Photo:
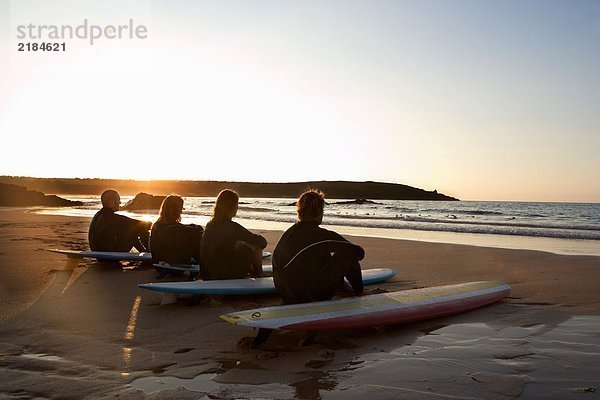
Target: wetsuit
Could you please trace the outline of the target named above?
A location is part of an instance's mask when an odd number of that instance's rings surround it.
[[[96,213],[91,222],[88,235],[89,242],[91,250],[96,251],[129,252],[133,246],[140,252],[147,251],[149,235],[149,231],[151,223],[130,218],[122,215],[117,214],[110,208],[104,207]]]
[[[331,299],[339,288],[344,284],[344,276],[349,280],[355,294],[361,294],[363,290],[362,275],[359,261],[364,258],[364,250],[359,246],[353,244],[335,232],[319,227],[318,223],[313,221],[302,221],[295,224],[284,233],[273,252],[273,272],[276,289],[286,303],[291,304],[327,300]]]
[[[267,244],[266,239],[262,236],[252,233],[239,224],[230,220],[226,220],[213,223],[207,226],[202,238],[201,245],[201,275],[204,280],[227,279],[238,279],[246,277],[250,271],[254,256],[254,252],[246,246],[241,246],[237,251],[234,244],[238,241],[244,241],[264,250]]]
[[[199,262],[200,258],[200,244],[203,232],[203,228],[198,225],[185,225],[178,222],[172,223],[158,221],[152,226],[150,240],[150,247],[152,254],[153,261],[156,262],[162,261],[173,264],[194,264]]]

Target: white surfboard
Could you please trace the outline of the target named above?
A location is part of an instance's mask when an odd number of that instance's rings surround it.
[[[58,249],[49,249],[48,251],[61,254],[64,254],[71,258],[94,258],[100,261],[152,261],[152,256],[150,252],[142,252],[138,253],[134,252],[115,252],[93,251],[82,251]],[[263,251],[262,256],[263,258],[267,258],[271,256],[270,252]]]
[[[64,254],[71,258],[94,258],[100,261],[151,261],[152,259],[151,253],[147,252],[142,252],[138,253],[134,252],[114,252],[92,251],[81,251],[71,250],[53,249],[49,249],[50,252]]]

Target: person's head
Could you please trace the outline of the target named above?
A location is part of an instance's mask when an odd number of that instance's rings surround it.
[[[183,209],[184,202],[181,196],[175,195],[169,195],[162,202],[159,215],[159,219],[165,222],[170,223],[180,222]]]
[[[214,220],[219,220],[232,219],[237,214],[239,197],[238,193],[232,190],[228,189],[223,189],[217,197],[214,208],[212,218]]]
[[[298,221],[314,221],[319,224],[322,222],[325,203],[324,194],[320,191],[314,189],[310,189],[301,194],[296,203],[296,208],[298,215]]]
[[[102,206],[112,209],[114,211],[118,211],[120,207],[120,196],[118,192],[110,189],[105,191],[101,194],[101,198]]]

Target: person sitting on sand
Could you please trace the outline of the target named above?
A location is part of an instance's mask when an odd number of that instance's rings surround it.
[[[88,235],[89,244],[92,251],[128,252],[134,247],[140,252],[147,251],[149,236],[150,222],[138,220],[114,213],[120,209],[120,196],[118,192],[114,190],[106,190],[101,195],[102,209],[96,213],[91,222]]]
[[[184,208],[184,201],[182,197],[175,195],[169,195],[163,200],[157,221],[152,225],[150,239],[150,248],[154,262],[158,262],[163,261],[172,264],[197,264],[200,260],[200,244],[204,229],[201,226],[193,224],[185,225],[181,223],[181,215]],[[164,275],[163,271],[158,271]]]
[[[249,274],[253,277],[262,277],[262,251],[267,245],[266,239],[262,236],[252,233],[238,223],[231,221],[237,215],[239,196],[234,190],[226,189],[220,192],[216,200],[212,216],[206,227],[201,243],[201,277],[206,280],[244,278]]]
[[[325,202],[323,193],[316,190],[308,190],[301,195],[296,204],[298,221],[284,233],[275,248],[273,254],[273,273],[276,289],[286,303],[291,304],[326,300],[330,300],[344,284],[344,277],[349,281],[356,296],[363,293],[362,271],[359,262],[364,258],[365,252],[360,246],[353,244],[335,232],[324,229],[319,226],[322,222]]]

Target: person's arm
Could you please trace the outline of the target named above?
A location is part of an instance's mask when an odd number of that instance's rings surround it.
[[[246,242],[255,246],[258,248],[263,249],[267,246],[267,241],[262,235],[254,234],[239,224],[235,223],[236,229],[236,239]]]
[[[365,253],[364,249],[362,247],[351,242],[339,234],[335,232],[323,229],[326,233],[326,240],[332,240],[328,246],[331,252],[339,251],[340,250],[347,251],[351,250],[358,260],[364,259]]]
[[[149,231],[153,223],[146,221],[134,219],[123,215],[117,214],[113,214],[113,221],[117,224],[124,229],[129,228],[134,226],[140,230],[144,230]]]

